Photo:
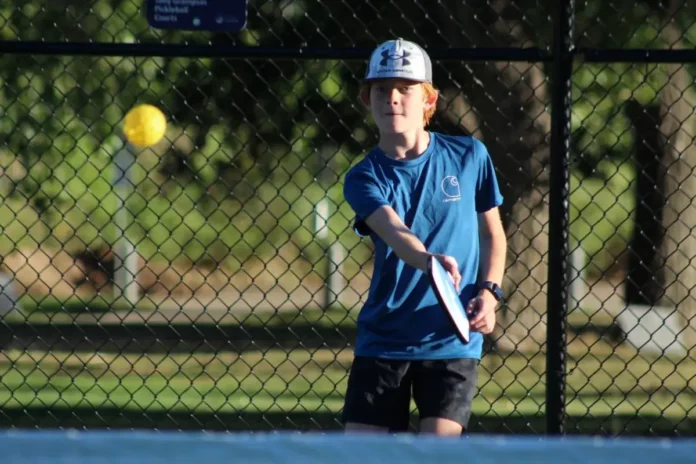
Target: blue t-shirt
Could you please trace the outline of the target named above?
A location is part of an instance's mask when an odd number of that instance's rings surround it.
[[[370,152],[346,174],[343,195],[356,214],[356,232],[370,235],[375,249],[373,273],[368,297],[359,315],[355,355],[405,360],[471,358],[481,359],[483,336],[472,331],[470,342],[466,345],[459,340],[449,319],[439,305],[426,273],[406,264],[377,234],[370,234],[362,220],[382,206],[391,206],[406,225],[423,243],[429,252],[456,257],[462,278],[460,297],[464,305],[478,292],[477,282],[479,261],[478,214],[503,204],[492,162],[484,144],[469,136],[451,136],[430,132],[431,138],[427,148],[417,159],[405,161],[393,160],[377,147]]]

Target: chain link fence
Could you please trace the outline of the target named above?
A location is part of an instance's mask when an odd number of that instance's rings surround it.
[[[694,353],[695,220],[693,52],[695,7],[679,2],[586,1],[569,10],[568,22],[574,24],[568,118],[554,109],[553,86],[559,64],[554,47],[554,1],[393,1],[249,1],[248,29],[235,35],[154,30],[146,23],[142,1],[90,0],[83,2],[21,2],[0,8],[0,36],[5,53],[0,57],[0,169],[0,242],[2,298],[0,302],[0,424],[4,427],[142,428],[227,430],[338,429],[358,313],[368,292],[372,247],[352,232],[352,214],[342,197],[342,176],[376,140],[375,131],[356,95],[369,51],[380,41],[399,36],[420,42],[431,54],[441,99],[431,129],[480,137],[492,154],[506,202],[502,209],[510,247],[505,287],[509,298],[499,312],[499,330],[487,340],[471,432],[542,433],[547,431],[548,354],[561,360],[563,431],[570,433],[693,435],[696,376]],[[569,225],[559,263],[549,246],[553,181],[565,177],[551,165],[560,141],[551,139],[553,118],[569,124],[567,186]],[[144,101],[161,107],[170,121],[165,139],[153,148],[135,151],[125,145],[120,129],[126,111]],[[549,314],[561,314],[563,349],[547,342],[547,305],[554,294],[565,300]],[[133,271],[134,298],[127,298],[114,276],[124,269]],[[113,247],[125,237],[135,250],[125,262],[117,258]],[[563,289],[547,284],[561,272]],[[128,184],[117,183],[125,170]]]

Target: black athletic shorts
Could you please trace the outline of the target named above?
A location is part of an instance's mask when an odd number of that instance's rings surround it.
[[[350,371],[343,413],[343,421],[385,427],[395,432],[406,431],[409,425],[411,394],[418,409],[420,419],[431,418],[445,418],[459,423],[466,430],[471,413],[471,406],[476,390],[479,359],[426,360],[415,361],[392,360],[364,357],[355,357]]]

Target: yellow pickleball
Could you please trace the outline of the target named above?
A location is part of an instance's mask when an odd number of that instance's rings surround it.
[[[130,144],[140,147],[149,147],[154,145],[162,139],[165,133],[167,124],[166,119],[162,111],[155,106],[148,104],[142,104],[133,108],[126,114],[123,131],[126,138]]]

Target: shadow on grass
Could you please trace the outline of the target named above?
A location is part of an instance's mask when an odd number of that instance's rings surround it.
[[[0,408],[0,428],[37,428],[118,429],[199,430],[241,432],[249,431],[264,432],[277,430],[311,432],[322,432],[337,431],[341,429],[340,417],[334,413],[260,413],[251,412],[194,414],[185,411],[163,412],[143,412],[110,408],[91,409],[87,408]],[[696,421],[692,419],[674,423],[660,416],[615,415],[602,417],[567,417],[565,431],[569,434],[580,434],[636,436],[695,437],[696,432]],[[498,417],[492,416],[472,417],[469,432],[473,434],[518,434],[537,435],[545,433],[546,418],[542,415]]]
[[[286,326],[241,324],[237,325],[191,324],[120,324],[22,323],[10,323],[0,324],[0,348],[77,351],[98,351],[104,353],[157,353],[196,352],[205,353],[227,351],[239,352],[274,347],[290,349],[297,348],[315,349],[322,348],[344,348],[351,345],[356,335],[356,326],[330,327],[308,324],[295,324]]]
[[[36,313],[59,314],[57,313],[80,314],[101,314],[110,312],[115,309],[108,301],[101,297],[95,297],[91,299],[82,299],[78,297],[74,297],[63,300],[50,296],[45,297],[38,301],[31,297],[24,296],[20,300],[19,305],[27,314]],[[123,310],[133,309],[123,307]]]
[[[240,352],[276,348],[293,349],[297,348],[314,349],[324,348],[343,349],[352,346],[357,334],[355,322],[351,320],[332,325],[324,321],[299,320],[285,321],[278,317],[265,322],[252,320],[235,324],[218,325],[209,323],[188,324],[146,323],[81,323],[51,322],[32,323],[20,322],[0,322],[0,348],[76,351],[97,351],[105,353],[189,353],[193,352],[214,353],[223,351]],[[485,344],[485,353],[496,351],[488,338]]]

